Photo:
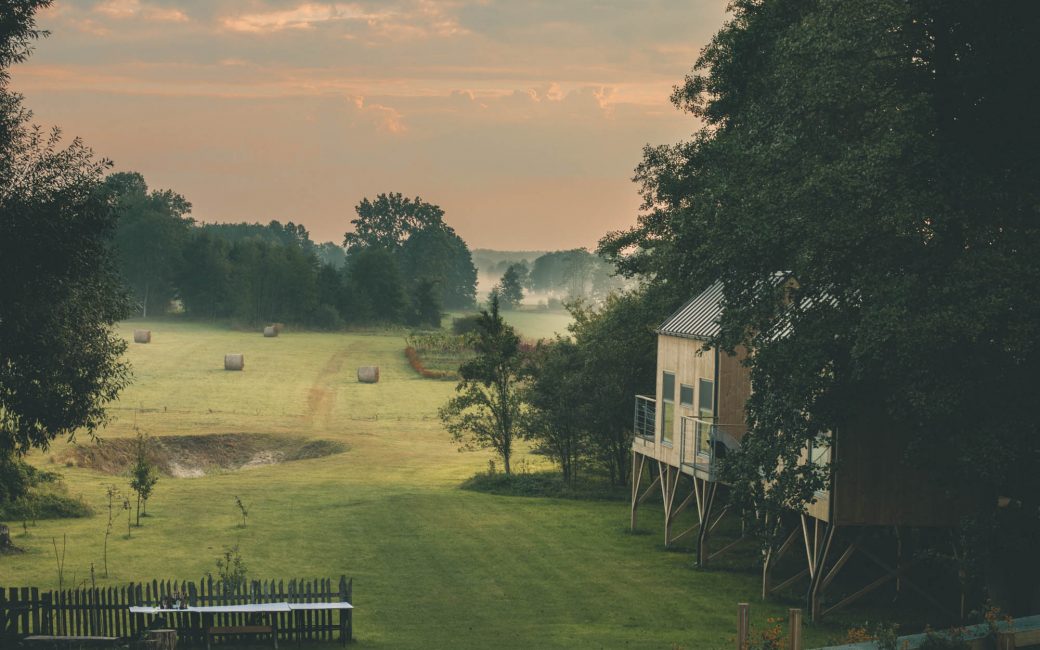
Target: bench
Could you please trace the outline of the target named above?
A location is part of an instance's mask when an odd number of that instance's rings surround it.
[[[51,648],[69,649],[90,648],[117,647],[124,644],[125,640],[120,637],[96,636],[68,636],[46,635],[32,635],[22,639],[22,645],[39,646]]]
[[[270,634],[273,640],[274,648],[277,650],[278,646],[277,629],[272,625],[239,625],[237,626],[208,626],[205,628],[206,638],[206,649],[210,650],[211,646],[211,637],[219,635],[257,635]]]

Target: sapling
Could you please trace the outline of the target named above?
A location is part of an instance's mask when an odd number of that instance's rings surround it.
[[[131,539],[131,533],[132,513],[133,509],[128,498],[124,496],[122,508],[127,512],[127,539]]]
[[[235,496],[235,501],[237,506],[240,511],[242,518],[242,522],[241,526],[244,528],[246,526],[248,511],[246,506],[238,496]]]
[[[109,577],[107,558],[107,543],[113,528],[114,512],[114,500],[119,494],[118,490],[115,485],[109,485],[106,490],[108,510],[108,516],[105,533],[103,551],[104,573],[105,578]]]

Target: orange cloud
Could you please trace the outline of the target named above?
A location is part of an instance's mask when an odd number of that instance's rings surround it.
[[[302,3],[291,9],[227,16],[223,21],[224,28],[230,31],[261,34],[290,30],[311,29],[321,24],[334,23],[354,24],[366,28],[371,35],[388,40],[399,40],[449,36],[468,33],[452,16],[447,15],[439,5],[422,0],[407,10],[367,10],[358,4],[337,2],[329,3]],[[353,34],[346,34],[345,38],[354,38]]]
[[[139,18],[150,21],[161,22],[186,22],[190,19],[185,13],[177,9],[159,7],[142,4],[140,0],[106,0],[94,6],[94,11],[118,19]]]

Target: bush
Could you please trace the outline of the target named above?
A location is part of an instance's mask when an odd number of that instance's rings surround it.
[[[630,498],[629,489],[624,486],[612,486],[606,481],[588,479],[575,481],[574,485],[569,485],[563,481],[562,475],[557,472],[540,472],[507,474],[490,471],[477,474],[463,482],[460,487],[466,490],[505,496],[562,498],[588,500],[612,500],[623,501]]]
[[[452,325],[452,332],[456,335],[467,335],[475,332],[479,329],[480,317],[479,313],[458,318],[453,318]]]

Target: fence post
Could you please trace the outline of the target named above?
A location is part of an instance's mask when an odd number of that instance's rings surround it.
[[[748,603],[738,603],[737,641],[737,650],[747,650],[748,647],[749,623],[750,608]]]
[[[789,628],[790,650],[802,650],[802,610],[797,608],[791,608],[789,611]]]
[[[996,634],[996,646],[997,650],[1016,650],[1017,647],[1015,634],[1014,630],[1010,629],[1008,630],[999,630]]]

